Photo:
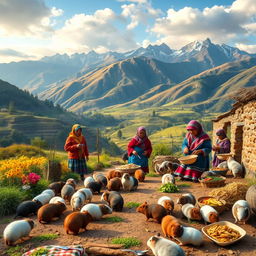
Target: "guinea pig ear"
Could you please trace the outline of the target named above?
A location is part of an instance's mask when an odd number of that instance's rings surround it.
[[[158,236],[154,238],[156,238],[161,236],[159,232],[157,235]],[[158,239],[157,238],[157,240],[158,240]]]
[[[89,212],[86,210],[81,213],[85,214],[88,214]]]

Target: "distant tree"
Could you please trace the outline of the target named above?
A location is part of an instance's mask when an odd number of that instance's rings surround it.
[[[152,117],[156,117],[156,111],[154,109],[152,112]]]
[[[9,114],[13,114],[15,111],[15,106],[13,101],[10,101],[9,103],[8,110]]]
[[[47,146],[47,142],[43,139],[40,137],[33,137],[35,138],[31,139],[31,145],[36,146],[40,148],[46,148]]]
[[[117,135],[117,136],[120,140],[122,137],[122,131],[120,130],[118,130]]]
[[[12,131],[10,135],[10,136],[14,143],[28,143],[29,141],[27,137],[26,136],[25,137],[23,133],[17,130],[12,130]]]

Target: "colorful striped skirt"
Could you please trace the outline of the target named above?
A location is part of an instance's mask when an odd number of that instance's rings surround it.
[[[191,180],[197,182],[199,178],[200,178],[202,174],[205,170],[196,166],[188,165],[181,164],[176,170],[174,173],[174,175],[181,177],[181,178]]]
[[[72,170],[70,171],[77,173],[81,175],[86,174],[87,174],[87,167],[86,160],[84,159],[69,159],[68,162],[68,168]]]

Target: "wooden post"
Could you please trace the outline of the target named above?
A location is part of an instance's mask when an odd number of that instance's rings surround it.
[[[97,128],[97,138],[96,145],[97,149],[98,163],[100,162],[99,158],[100,154],[99,149],[99,128]]]

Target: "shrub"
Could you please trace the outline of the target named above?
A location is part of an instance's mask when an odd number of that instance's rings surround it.
[[[46,141],[40,137],[33,137],[35,138],[31,139],[31,142],[30,142],[32,146],[35,146],[41,148],[47,148],[47,146],[48,146]]]
[[[61,179],[63,181],[65,181],[70,178],[76,179],[75,180],[77,183],[80,179],[80,175],[76,173],[72,172],[69,172],[62,174]]]
[[[2,160],[15,157],[25,156],[29,157],[38,156],[45,156],[45,154],[40,148],[33,146],[22,144],[16,145],[18,144],[15,144],[4,148],[0,148],[0,160]]]
[[[42,178],[36,183],[38,184],[31,185],[31,188],[27,190],[24,190],[25,198],[28,200],[30,200],[41,193],[43,190],[47,189],[49,184],[51,183],[45,179],[42,179]]]
[[[3,216],[15,213],[16,209],[20,202],[21,202],[25,199],[25,195],[19,188],[13,187],[1,187],[0,190],[0,216]]]
[[[156,157],[154,156],[161,155],[171,155],[173,153],[171,148],[165,144],[156,144],[155,146],[154,144],[153,150],[151,156],[152,159]]]

